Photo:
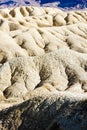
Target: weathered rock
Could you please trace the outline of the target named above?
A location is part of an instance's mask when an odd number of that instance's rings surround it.
[[[4,63],[6,64],[0,66],[0,90],[3,92],[7,87],[11,85],[11,71],[10,67],[8,63]]]
[[[87,14],[87,10],[79,11],[66,11],[64,12],[56,8],[28,7],[19,7],[7,9],[0,9],[0,130],[87,130],[87,19],[86,21]]]
[[[83,53],[87,53],[87,35],[86,37],[87,32],[86,11],[76,11],[64,12],[58,9],[52,8],[29,7],[28,7],[16,7],[18,8],[5,9],[1,9],[0,12],[0,36],[1,34],[0,41],[0,45],[1,43],[0,49],[1,53],[0,58],[1,59],[0,62],[2,62],[4,56],[4,62],[7,60],[17,56],[25,56],[30,55],[28,56],[42,55],[45,53],[56,50],[60,48],[67,48]],[[13,44],[13,47],[10,45]],[[9,40],[4,40],[7,39]],[[9,52],[8,50],[9,48]]]
[[[50,95],[49,94],[44,96],[38,96],[31,99],[21,104],[10,108],[2,111],[0,113],[0,128],[3,130],[25,130],[23,129],[30,130],[68,130],[86,130],[87,128],[87,100],[83,99],[82,97],[77,95],[78,96],[71,95],[70,97],[70,94],[64,95],[66,94],[62,93],[58,95],[58,93],[54,93]]]
[[[2,72],[1,70],[1,75],[4,70],[5,67],[2,67],[8,65],[8,69],[5,69],[5,74],[7,78],[6,80],[6,84],[3,80],[3,78],[1,78],[1,82],[3,86],[4,83],[4,94],[6,98],[11,97],[21,97],[23,96],[28,92],[32,93],[31,92],[31,91],[38,88],[38,87],[42,87],[47,84],[51,85],[52,87],[58,91],[68,91],[72,92],[76,91],[76,88],[81,91],[78,92],[83,93],[87,92],[87,73],[85,69],[87,65],[87,54],[83,54],[67,49],[59,49],[58,51],[52,52],[41,56],[25,58],[23,57],[15,58],[13,59],[1,66]],[[5,88],[5,84],[9,86],[7,86]],[[50,85],[48,90],[50,91]],[[9,72],[10,76],[7,75]],[[3,87],[0,88],[3,89]],[[10,86],[9,84],[10,82]]]
[[[17,43],[13,40],[15,39],[12,39],[9,35],[4,32],[0,31],[0,62],[3,63],[10,59],[14,57],[22,56],[26,57],[24,56],[28,56],[27,52],[23,49],[17,45]]]

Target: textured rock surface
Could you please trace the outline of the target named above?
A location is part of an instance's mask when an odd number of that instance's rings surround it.
[[[68,94],[68,92],[66,96],[64,93],[59,94],[57,93],[53,93],[50,95],[38,96],[31,99],[21,104],[10,108],[6,110],[1,111],[0,114],[0,126],[2,130],[22,130],[26,129],[27,130],[48,130],[86,130],[87,128],[87,102],[84,97],[83,99],[80,94],[80,96]]]
[[[52,8],[28,7],[16,7],[18,8],[4,9],[0,9],[0,111],[0,129],[3,130],[65,130],[87,130],[87,68],[87,11],[74,11],[64,12],[56,8]]]
[[[2,77],[1,81],[1,83],[2,89],[6,98],[11,97],[21,97],[28,92],[30,92],[36,88],[36,89],[39,87],[43,87],[45,83],[50,85],[54,88],[59,91],[69,91],[73,92],[74,90],[76,93],[76,90],[82,93],[87,92],[87,80],[86,82],[87,77],[87,73],[85,69],[87,66],[87,55],[76,52],[66,49],[59,49],[59,51],[52,52],[41,56],[26,58],[23,57],[19,58],[15,58],[8,62],[3,65],[2,64],[2,69],[1,74],[1,76],[3,72],[3,68],[5,71],[4,75],[3,73],[3,77],[7,77],[6,84],[6,85],[5,84],[5,80],[4,82]],[[7,84],[8,82],[8,85],[7,88],[4,88]],[[6,75],[8,72],[10,76]],[[8,63],[9,65],[9,69],[7,69],[8,67]],[[5,73],[6,76],[4,76]],[[9,83],[9,80],[11,82]],[[50,86],[49,87],[50,90]]]

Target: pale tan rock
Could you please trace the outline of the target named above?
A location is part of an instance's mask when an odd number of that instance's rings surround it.
[[[14,22],[9,22],[9,30],[12,31],[21,29],[21,27],[16,21]]]
[[[11,80],[13,86],[9,87],[13,89],[14,89],[14,86],[18,86],[15,84],[19,84],[20,87],[19,88],[22,86],[23,86],[23,90],[26,86],[25,92],[22,93],[25,93],[28,88],[28,91],[30,91],[34,89],[36,84],[38,84],[39,81],[40,83],[40,79],[37,68],[35,65],[34,61],[33,63],[33,58],[23,58],[21,57],[16,59],[11,60],[11,62],[9,62],[9,64],[11,68],[12,77]],[[26,85],[23,85],[24,84]],[[21,89],[20,90],[21,92]]]
[[[9,25],[7,20],[0,19],[0,30],[4,32],[8,32],[7,33],[9,32]]]
[[[0,101],[3,101],[5,98],[2,91],[0,90]],[[0,107],[1,108],[1,106]],[[0,104],[1,105],[1,104]]]
[[[66,25],[66,22],[62,16],[58,14],[59,15],[55,16],[54,21],[54,25],[57,26],[61,26]]]
[[[29,27],[30,26],[35,26],[35,24],[38,26],[42,27],[45,26],[58,26],[77,23],[81,22],[86,23],[87,23],[86,19],[87,15],[85,10],[81,11],[80,10],[78,11],[68,11],[70,12],[65,11],[65,12],[57,8],[53,8],[45,7],[44,8],[40,7],[30,7],[32,6],[28,7],[22,6],[23,7],[19,7],[7,9],[1,9],[0,11],[0,15],[1,19],[8,19],[10,21],[14,21],[20,25]],[[29,22],[30,21],[32,22]]]
[[[6,108],[6,104],[8,108],[9,107],[15,104],[21,103],[25,100],[44,95],[56,94],[61,95],[65,94],[71,98],[70,95],[74,96],[74,94],[77,95],[78,91],[80,96],[86,95],[87,89],[87,31],[87,21],[86,19],[87,15],[87,11],[83,10],[84,11],[63,11],[59,9],[55,8],[30,7],[26,7],[22,6],[24,7],[19,7],[7,9],[0,9],[0,93],[2,102],[0,109]]]
[[[6,64],[0,66],[0,90],[3,92],[7,87],[11,85],[11,71],[10,67],[8,63],[4,63]]]
[[[20,130],[42,130],[42,129],[46,130],[65,129],[63,130],[87,129],[87,118],[86,114],[87,98],[87,18],[87,10],[67,11],[63,11],[57,8],[40,7],[36,7],[28,6],[30,7],[21,6],[23,7],[18,7],[6,9],[0,9],[0,129],[3,130]],[[77,122],[81,121],[81,123]]]
[[[13,59],[8,62],[9,63],[8,66],[11,70],[11,77],[7,77],[9,78],[5,81],[10,81],[11,85],[7,84],[6,89],[4,87],[4,93],[5,97],[9,98],[10,97],[22,97],[28,93],[28,92],[30,93],[35,89],[39,90],[37,89],[40,87],[47,89],[48,92],[65,91],[70,91],[71,93],[75,91],[77,86],[80,93],[86,92],[86,86],[85,82],[87,81],[87,74],[85,68],[86,65],[87,67],[87,54],[83,54],[67,49],[60,49],[57,51],[55,51],[41,56],[25,58],[24,57],[16,58]],[[2,78],[0,82],[4,82]],[[5,70],[6,73],[8,73],[8,70]],[[3,68],[3,65],[2,66]],[[3,69],[2,70],[3,72]]]
[[[57,27],[49,27],[39,28],[33,27],[29,29],[22,29],[16,30],[10,32],[10,36],[16,41],[16,43],[27,51],[29,56],[34,55],[40,55],[44,54],[44,51],[47,52],[53,51],[58,49],[61,48],[67,48],[83,53],[87,53],[87,36],[86,38],[87,30],[87,25],[83,23],[79,23],[81,24],[76,24],[72,25]],[[20,30],[21,30],[23,31],[21,32]]]
[[[17,82],[5,89],[4,94],[6,98],[11,97],[16,97],[14,98],[21,97],[22,99],[23,95],[25,95],[28,91],[25,85],[26,85],[23,80],[23,82],[22,83],[22,78],[21,80]]]
[[[44,54],[44,50],[43,47],[44,49],[44,44],[45,44],[43,39],[41,37],[36,29],[32,29],[28,31],[22,33],[22,32],[16,35],[16,37],[14,38],[17,44],[18,44],[27,51],[27,52],[29,56],[40,55]]]
[[[27,52],[25,50],[18,46],[14,40],[14,39],[11,38],[8,34],[1,31],[0,32],[0,53],[1,51],[0,57],[1,61],[0,62],[2,62],[2,63],[14,57],[23,56],[28,56]]]

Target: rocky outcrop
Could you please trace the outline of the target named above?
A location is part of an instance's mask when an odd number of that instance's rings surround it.
[[[64,12],[60,10],[55,8],[27,7],[16,7],[18,8],[5,9],[1,9],[0,12],[0,45],[1,43],[0,50],[0,62],[3,63],[10,59],[14,57],[25,56],[31,56],[42,55],[45,53],[60,49],[61,48],[67,48],[83,53],[87,53],[87,35],[86,37],[87,32],[86,15],[86,11],[76,11]]]
[[[67,11],[64,12],[57,8],[41,7],[30,7],[32,6],[28,7],[24,6],[25,7],[19,7],[8,9],[4,9],[0,10],[0,17],[3,19],[8,19],[9,23],[12,21],[16,21],[16,23],[20,24],[18,25],[27,26],[34,26],[38,27],[37,26],[41,27],[50,26],[60,26],[65,25],[78,23],[80,22],[87,23],[86,19],[87,15],[87,14],[86,10],[82,11],[83,10],[75,11],[71,11],[67,12]]]
[[[0,10],[0,129],[3,130],[87,130],[87,69],[87,21],[86,19],[87,11],[72,11],[64,12],[61,10],[56,8],[28,7],[15,7],[17,8],[3,9]]]
[[[6,98],[11,97],[21,97],[25,95],[28,91],[29,93],[33,90],[44,86],[44,84],[49,84],[49,92],[52,88],[52,87],[58,91],[71,91],[71,92],[75,91],[75,92],[79,90],[79,94],[80,92],[82,93],[87,92],[87,74],[86,70],[87,64],[87,55],[85,54],[81,54],[67,49],[59,49],[59,51],[52,52],[41,56],[26,58],[23,57],[19,58],[12,59],[12,60],[2,65],[1,70],[1,77],[3,73],[2,79],[1,80],[2,91],[3,91]],[[6,79],[7,80],[3,81],[3,77],[6,77]],[[3,72],[5,70],[4,74]],[[51,89],[50,87],[51,85]],[[7,75],[8,74],[10,75]],[[5,82],[6,81],[6,84]],[[5,87],[6,86],[8,87]]]
[[[0,128],[3,130],[25,130],[23,129],[30,130],[69,130],[86,130],[87,128],[87,102],[85,98],[84,99],[78,94],[74,95],[73,93],[72,95],[67,93],[67,95],[66,95],[63,93],[60,94],[56,93],[52,93],[51,95],[39,96],[33,98],[21,104],[10,108],[1,112],[0,113]]]

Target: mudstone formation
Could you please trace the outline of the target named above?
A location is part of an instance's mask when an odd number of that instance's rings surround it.
[[[23,7],[10,8],[0,9],[0,130],[87,130],[87,11],[85,10],[66,11],[64,12],[57,8],[23,6]]]

